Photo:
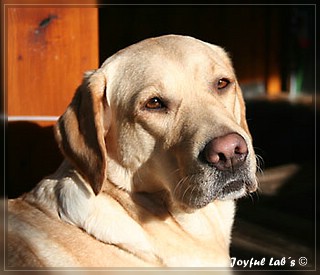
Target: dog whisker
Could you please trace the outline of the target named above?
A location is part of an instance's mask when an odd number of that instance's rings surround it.
[[[196,187],[196,185],[194,184],[192,189],[191,192],[189,199],[189,204],[191,205],[195,205],[197,201],[197,196],[193,196],[193,192],[195,191]],[[193,204],[191,204],[191,200],[193,200]]]
[[[257,154],[255,155],[257,166],[256,165],[257,169],[257,172],[263,174],[264,161],[262,157],[263,156],[261,156]]]
[[[189,189],[193,187],[193,186],[189,184],[187,188],[185,189],[183,194],[181,198],[182,200],[183,202],[185,197],[185,196],[189,190]],[[185,180],[187,180],[191,181],[192,174],[190,178],[190,176],[185,178]]]
[[[188,175],[187,177],[185,177],[180,180],[179,181],[176,185],[173,191],[173,195],[175,196],[177,191],[178,191],[180,187],[182,187],[184,182],[188,179]]]
[[[172,175],[181,171],[181,169],[179,168],[170,172],[170,175]]]

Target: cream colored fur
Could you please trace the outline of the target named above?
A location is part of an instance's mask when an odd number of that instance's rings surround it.
[[[255,157],[245,117],[245,108],[241,92],[229,58],[223,49],[190,37],[169,35],[143,41],[127,48],[110,57],[98,70],[88,72],[65,113],[61,117],[55,128],[57,141],[66,158],[56,173],[44,179],[29,193],[15,200],[9,201],[8,248],[8,267],[107,267],[114,266],[229,267],[229,247],[234,214],[234,200],[256,189],[255,171],[256,167]],[[206,194],[201,192],[202,188],[219,188],[218,176],[207,166],[199,161],[199,155],[209,140],[233,132],[244,138],[248,148],[248,154],[242,174],[244,185],[241,189],[225,195],[225,199],[213,199],[209,202]],[[150,109],[148,104],[154,97],[165,101],[166,108]],[[217,90],[216,82],[225,77],[231,82],[223,91]]]

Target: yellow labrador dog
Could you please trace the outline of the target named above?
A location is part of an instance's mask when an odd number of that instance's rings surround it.
[[[97,70],[88,72],[66,111],[60,118],[55,128],[56,139],[65,157],[64,161],[56,173],[43,180],[29,193],[8,202],[7,267],[160,267],[164,266],[179,267],[193,266],[222,267],[230,266],[229,247],[234,214],[234,200],[256,190],[256,161],[246,120],[243,98],[231,63],[226,53],[220,47],[189,37],[173,35],[148,39],[120,51],[111,57]]]

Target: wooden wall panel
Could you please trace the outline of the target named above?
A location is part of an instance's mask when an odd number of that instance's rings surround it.
[[[6,89],[5,93],[6,105],[6,112],[9,122],[6,131],[6,164],[5,195],[10,198],[18,196],[34,187],[37,182],[57,169],[62,160],[62,156],[54,139],[52,126],[56,118],[62,114],[71,100],[77,87],[81,82],[84,71],[97,68],[99,64],[98,47],[98,8],[78,7],[64,7],[8,6],[5,11],[6,18],[5,25],[6,66],[5,71]]]
[[[80,83],[84,71],[98,67],[98,16],[96,8],[38,8],[21,7],[7,9],[7,74],[8,78],[7,101],[7,115],[12,116],[60,116],[70,101],[76,88]]]

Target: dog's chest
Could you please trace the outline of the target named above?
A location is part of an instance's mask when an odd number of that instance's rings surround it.
[[[161,259],[163,265],[168,266],[229,266],[229,238],[231,227],[231,223],[228,225],[225,221],[221,219],[219,212],[215,206],[211,206],[206,209],[198,213],[188,214],[182,214],[174,216],[168,216],[165,220],[155,219],[143,224],[142,227],[146,233],[149,240],[153,248],[157,258]]]
[[[118,246],[142,258],[151,264],[167,266],[229,266],[229,239],[233,220],[234,206],[232,202],[219,202],[210,204],[201,210],[197,210],[192,213],[181,212],[177,213],[170,212],[157,203],[153,197],[152,202],[147,199],[133,202],[126,199],[123,193],[121,197],[109,196],[104,198],[112,199],[115,204],[112,207],[113,211],[117,211],[113,218],[119,227],[109,230],[118,232],[116,243],[112,241]],[[111,241],[110,236],[106,236]]]
[[[92,235],[99,245],[107,244],[104,249],[117,248],[123,256],[123,266],[127,266],[128,257],[136,259],[139,263],[143,262],[148,266],[227,266],[229,262],[229,238],[232,224],[234,207],[232,202],[222,202],[212,203],[202,209],[189,213],[182,212],[176,213],[168,211],[157,203],[150,203],[150,199],[135,201],[125,192],[117,190],[113,194],[109,189],[109,193],[96,196],[80,196],[79,192],[74,192],[70,198],[70,191],[59,198],[59,215],[62,220],[84,230],[83,234]],[[151,202],[155,202],[153,197]]]

